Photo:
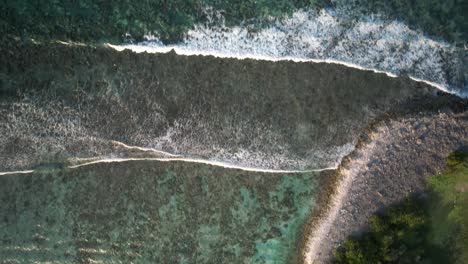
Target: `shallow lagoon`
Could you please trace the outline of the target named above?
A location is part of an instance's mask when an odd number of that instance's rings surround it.
[[[320,175],[312,173],[288,174],[279,174],[248,172],[206,165],[177,162],[133,161],[117,163],[101,163],[73,169],[59,169],[53,168],[41,169],[32,174],[0,176],[0,183],[0,248],[2,261],[16,260],[21,262],[38,261],[81,262],[102,261],[108,263],[132,262],[139,263],[289,263],[295,261],[298,235],[315,204]]]

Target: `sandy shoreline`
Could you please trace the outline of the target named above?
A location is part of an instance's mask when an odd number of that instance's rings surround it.
[[[354,177],[358,172],[360,167],[365,164],[365,162],[369,160],[371,152],[367,152],[363,153],[359,160],[350,163],[347,168],[340,168],[339,174],[336,185],[336,189],[334,194],[329,202],[328,208],[328,212],[319,220],[311,231],[311,235],[306,243],[304,250],[304,263],[312,263],[316,257],[321,255],[321,244],[327,237],[327,235],[339,213],[344,200],[352,184]],[[375,142],[371,142],[368,147],[372,150],[375,146]]]
[[[397,203],[409,195],[420,192],[425,190],[425,177],[438,173],[445,167],[445,158],[454,151],[468,145],[468,114],[465,101],[465,110],[453,111],[444,107],[440,110],[427,113],[419,113],[407,115],[373,124],[366,135],[367,139],[362,138],[355,151],[345,158],[337,171],[327,195],[329,199],[322,204],[306,226],[302,243],[300,247],[304,263],[326,263],[330,261],[333,251],[340,246],[343,240],[348,236],[358,234],[367,228],[369,216],[381,209],[392,204]]]

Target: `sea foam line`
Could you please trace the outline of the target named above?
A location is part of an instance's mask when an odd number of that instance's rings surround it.
[[[4,172],[0,172],[0,176],[8,175],[17,174],[29,174],[34,172],[34,170],[25,170],[21,171],[14,171]]]
[[[145,152],[152,152],[162,154],[164,157],[156,158],[108,158],[92,157],[84,159],[93,161],[85,162],[80,164],[67,166],[66,168],[73,169],[100,163],[114,163],[132,161],[149,161],[172,162],[180,161],[185,162],[203,164],[226,168],[252,172],[271,173],[284,173],[289,174],[313,172],[319,172],[332,170],[336,170],[338,167],[338,163],[334,166],[316,169],[304,170],[291,170],[271,169],[267,169],[243,166],[220,161],[195,158],[187,158],[177,154],[174,154],[152,148],[128,145],[119,141],[111,140],[112,144],[118,145],[127,149],[134,149]],[[21,171],[16,171],[0,172],[0,176],[5,175],[34,173],[36,170],[23,170]],[[79,162],[79,158],[73,162]]]
[[[249,59],[264,61],[269,61],[276,62],[281,61],[304,62],[322,63],[337,64],[365,71],[371,71],[377,73],[382,73],[394,78],[399,76],[393,73],[365,67],[352,63],[331,59],[308,59],[289,56],[277,57],[265,55],[253,54],[242,54],[228,53],[216,51],[208,51],[192,49],[185,46],[174,45],[160,46],[154,46],[141,44],[113,45],[108,43],[107,46],[118,51],[122,51],[127,49],[137,53],[141,53],[145,52],[150,53],[168,53],[172,51],[179,55],[190,56],[211,56],[219,58],[231,58],[240,60]]]
[[[200,159],[190,158],[185,158],[179,157],[181,158],[114,158],[102,159],[71,166],[67,168],[73,169],[85,166],[102,163],[113,163],[117,162],[138,161],[152,161],[171,162],[180,161],[184,162],[204,164],[209,165],[231,169],[235,169],[252,172],[271,173],[282,173],[291,174],[298,173],[315,172],[319,172],[338,169],[335,167],[331,167],[318,169],[306,170],[286,170],[266,169],[247,167],[216,161]]]
[[[153,148],[149,148],[136,146],[131,146],[119,141],[112,140],[111,142],[115,144],[123,147],[129,149],[134,149],[146,152],[152,152],[164,155],[164,156],[175,157],[181,157],[181,155],[174,154],[167,152],[159,150]]]
[[[76,165],[72,165],[67,167],[69,169],[74,169],[91,165],[105,163],[116,163],[132,161],[150,161],[171,162],[175,162],[179,161],[183,162],[194,163],[209,165],[220,167],[228,169],[233,169],[251,172],[269,173],[276,174],[291,174],[313,172],[319,172],[332,170],[336,170],[338,166],[317,169],[305,170],[289,170],[269,169],[265,169],[250,167],[246,167],[227,163],[218,161],[207,160],[191,158],[175,157],[171,158],[108,158],[96,160]],[[23,170],[25,171],[20,171],[0,172],[0,176],[4,175],[23,174],[27,174],[34,173],[34,170]]]
[[[109,47],[118,51],[122,51],[127,49],[137,53],[147,52],[148,53],[168,53],[172,51],[179,55],[190,56],[211,56],[219,58],[231,58],[240,60],[249,59],[264,61],[270,61],[275,62],[282,61],[303,62],[324,63],[340,65],[364,71],[370,71],[375,73],[384,74],[389,77],[396,78],[399,76],[393,73],[371,68],[367,68],[353,63],[331,59],[307,59],[287,56],[281,57],[276,57],[264,55],[250,54],[241,55],[239,54],[231,54],[219,52],[188,49],[183,46],[172,45],[164,46],[153,46],[137,45],[133,44],[129,45],[119,45],[105,44]],[[459,93],[449,90],[445,86],[429,81],[409,75],[407,76],[414,81],[423,83],[444,92],[462,97],[467,97],[466,93]]]
[[[174,45],[165,45],[158,39],[157,34],[146,36],[147,40],[137,44],[109,46],[117,50],[131,49],[136,52],[167,53],[172,50],[181,55],[196,55],[213,56],[222,58],[253,59],[271,61],[281,61],[286,60],[298,62],[333,63],[361,70],[383,73],[390,77],[408,75],[413,80],[423,82],[440,90],[464,97],[468,96],[468,88],[463,74],[465,66],[460,54],[460,49],[446,42],[429,38],[422,33],[411,29],[401,21],[389,21],[376,16],[350,14],[349,10],[337,8],[318,11],[297,11],[290,17],[273,21],[270,26],[256,31],[249,30],[249,26],[226,27],[222,21],[213,26],[198,24],[186,33],[182,41]],[[447,70],[453,74],[447,75]]]
[[[197,163],[205,164],[210,165],[232,169],[237,169],[245,171],[259,172],[272,173],[291,173],[314,172],[319,172],[324,171],[333,170],[337,169],[344,155],[340,156],[340,161],[333,166],[318,169],[306,170],[292,170],[270,169],[263,169],[261,168],[236,165],[232,163],[214,160],[209,160],[198,158],[189,158],[182,155],[174,154],[152,148],[143,147],[135,146],[131,146],[119,141],[112,140],[111,142],[115,144],[123,147],[129,149],[135,149],[146,152],[148,151],[164,155],[163,157],[155,158],[105,158],[101,159],[97,158],[88,158],[94,160],[92,161],[72,166],[71,168],[76,167],[81,165],[90,164],[110,162],[119,162],[137,160],[152,160],[165,162],[172,161],[179,161]]]

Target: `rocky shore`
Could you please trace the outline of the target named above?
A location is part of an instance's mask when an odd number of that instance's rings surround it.
[[[353,153],[345,158],[337,173],[335,183],[329,200],[319,210],[320,214],[308,228],[302,249],[304,256],[304,263],[327,263],[331,260],[333,251],[337,249],[347,236],[358,235],[367,229],[370,216],[375,213],[393,204],[401,202],[410,195],[420,195],[426,190],[425,178],[441,172],[446,165],[445,158],[453,152],[468,147],[468,104],[466,100],[457,102],[459,103],[436,106],[430,111],[413,113],[386,119],[372,125],[361,139],[360,143]]]

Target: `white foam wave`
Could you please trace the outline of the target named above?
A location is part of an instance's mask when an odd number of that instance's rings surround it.
[[[133,149],[146,152],[153,152],[164,156],[175,157],[181,157],[180,155],[174,154],[167,152],[159,150],[153,148],[149,148],[136,146],[130,146],[122,142],[117,141],[113,140],[112,143],[123,147],[127,149]]]
[[[21,171],[14,171],[4,172],[0,172],[0,176],[8,175],[19,174],[29,174],[35,172],[32,170],[25,170]]]
[[[307,170],[286,170],[266,169],[250,167],[246,167],[213,160],[207,160],[191,158],[110,158],[106,159],[102,159],[71,166],[67,167],[72,169],[95,164],[104,163],[124,162],[131,161],[152,161],[171,162],[178,161],[203,164],[221,167],[229,169],[235,169],[252,172],[273,173],[284,173],[288,174],[293,173],[318,172],[337,169],[337,167],[333,167],[317,169]]]
[[[387,21],[374,16],[362,16],[357,20],[339,10],[324,9],[318,12],[314,11],[297,11],[289,18],[277,21],[273,26],[254,32],[247,27],[234,27],[197,25],[187,33],[183,41],[175,45],[163,45],[155,36],[148,36],[148,40],[138,44],[110,46],[118,50],[130,49],[136,52],[143,52],[164,53],[173,50],[178,54],[185,55],[210,55],[223,58],[254,59],[273,61],[290,60],[297,62],[320,62],[341,64],[349,67],[383,73],[391,77],[404,74],[410,76],[416,80],[425,82],[443,91],[454,93],[460,96],[467,96],[468,87],[460,79],[464,79],[463,72],[465,66],[455,47],[445,42],[433,40],[416,31],[412,30],[402,22],[396,21]]]
[[[242,166],[220,161],[212,160],[208,160],[192,158],[185,158],[178,155],[167,153],[170,157],[156,158],[88,158],[85,160],[93,160],[76,165],[72,165],[67,167],[69,169],[74,169],[91,165],[103,163],[114,163],[134,161],[149,161],[172,162],[180,161],[182,162],[195,163],[209,165],[231,169],[235,169],[244,171],[266,173],[276,173],[293,174],[297,173],[318,172],[326,171],[331,170],[336,170],[337,166],[330,167],[317,169],[305,170],[291,170],[271,169],[267,169],[251,167]],[[34,170],[23,170],[21,171],[16,171],[0,172],[0,176],[6,175],[23,174],[27,174],[34,173]],[[152,151],[159,151],[152,149],[143,148],[137,147],[127,146],[125,147],[131,148],[135,148]],[[77,158],[74,162],[80,161]]]

